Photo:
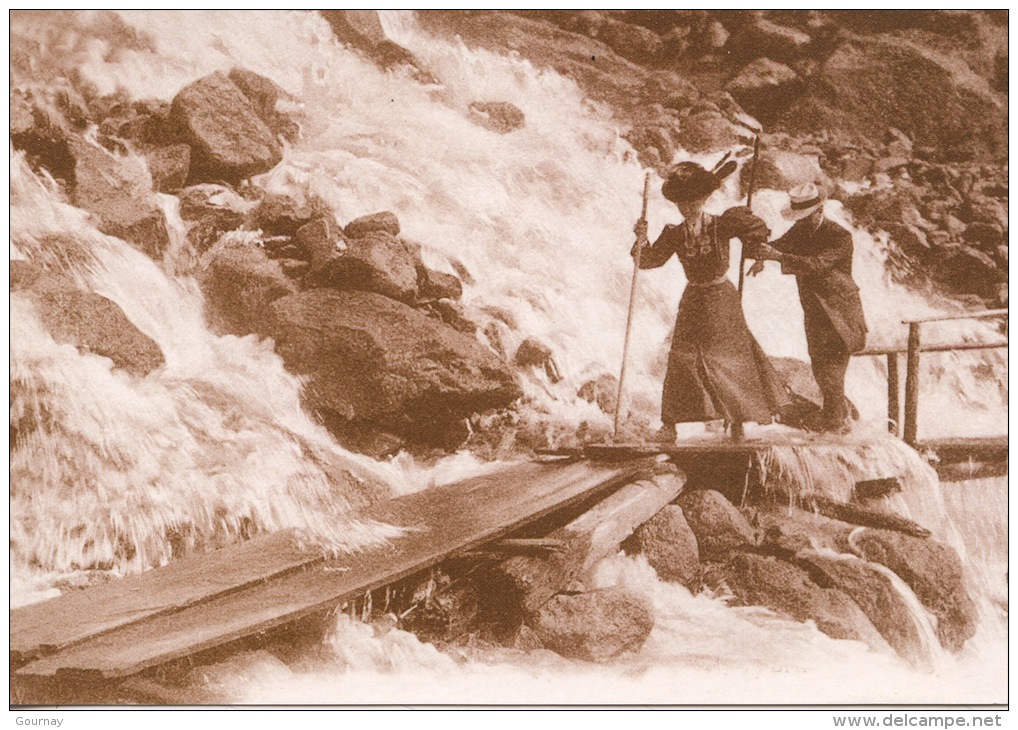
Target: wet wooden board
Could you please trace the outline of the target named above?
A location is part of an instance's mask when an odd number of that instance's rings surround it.
[[[130,676],[152,666],[223,645],[334,607],[345,601],[433,565],[451,555],[495,539],[585,497],[622,486],[645,473],[646,460],[617,465],[568,460],[555,463],[527,463],[476,478],[415,493],[383,503],[360,516],[409,528],[404,536],[391,540],[391,545],[336,559],[316,562],[171,613],[162,613],[103,633],[21,667],[15,674],[24,677],[81,676],[113,678]]]
[[[50,600],[14,609],[10,613],[10,649],[12,666],[16,666],[101,633],[162,613],[173,611],[324,558],[322,553],[302,550],[297,532],[287,529],[207,553],[190,555],[159,569],[127,577],[85,590],[70,592]]]
[[[750,455],[774,446],[785,445],[804,445],[808,443],[795,441],[784,442],[749,440],[736,441],[719,439],[717,440],[705,440],[671,445],[647,443],[593,444],[580,447],[570,447],[555,449],[543,449],[538,452],[546,455],[573,456],[607,461],[643,458],[656,455],[683,456],[711,453],[733,455]]]
[[[963,462],[971,460],[984,462],[997,461],[1006,461],[1008,457],[1008,436],[999,436],[997,437],[983,437],[928,439],[917,444],[916,449],[921,452],[929,450],[936,454],[941,463],[948,464]]]

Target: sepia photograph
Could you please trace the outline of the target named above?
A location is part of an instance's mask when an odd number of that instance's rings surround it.
[[[833,714],[834,724],[909,725],[999,725],[1008,700],[1008,10],[686,10],[10,10],[9,705],[19,724],[57,724],[55,709],[257,708],[809,708]]]

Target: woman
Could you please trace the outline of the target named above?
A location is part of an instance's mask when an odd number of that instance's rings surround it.
[[[702,211],[709,197],[721,186],[725,167],[720,174],[708,171],[696,163],[684,162],[675,167],[662,188],[663,196],[675,203],[685,220],[678,226],[668,224],[654,244],[647,243],[645,221],[637,224],[638,247],[642,246],[639,264],[641,269],[659,268],[676,254],[689,281],[679,305],[663,391],[661,441],[674,443],[676,423],[724,420],[731,427],[733,438],[741,438],[743,421],[771,422],[786,402],[785,391],[774,369],[746,325],[738,293],[726,275],[729,266],[730,238],[739,238],[745,247],[765,242],[770,233],[764,223],[744,207],[731,208],[718,218]]]

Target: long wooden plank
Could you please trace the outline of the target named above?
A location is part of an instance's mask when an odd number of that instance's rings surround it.
[[[916,448],[921,451],[929,450],[935,452],[942,463],[954,463],[972,460],[980,461],[1007,460],[1008,456],[1008,436],[954,438],[928,439],[919,443]]]
[[[12,665],[17,665],[98,634],[157,614],[176,610],[314,561],[324,559],[324,554],[301,550],[297,533],[291,529],[255,538],[208,553],[187,556],[162,568],[127,577],[85,590],[68,593],[49,600],[15,609],[10,612],[10,648]]]
[[[565,463],[535,463],[406,496],[382,504],[362,516],[410,528],[405,535],[392,541],[390,546],[309,565],[172,613],[162,614],[118,628],[31,663],[16,671],[19,676],[44,676],[78,672],[110,678],[125,677],[165,662],[235,641],[336,606],[363,593],[429,567],[453,553],[490,541],[586,496],[624,484],[643,473],[645,461],[619,465],[573,462]]]

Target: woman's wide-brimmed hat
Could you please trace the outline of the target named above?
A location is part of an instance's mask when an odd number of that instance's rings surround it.
[[[790,201],[781,212],[783,217],[789,220],[800,220],[810,215],[824,204],[825,194],[813,183],[807,183],[798,186],[789,191]]]
[[[722,181],[737,168],[737,163],[730,161],[723,164],[713,172],[694,162],[681,162],[672,169],[662,188],[662,193],[665,198],[676,203],[686,202],[707,198],[722,185]]]

